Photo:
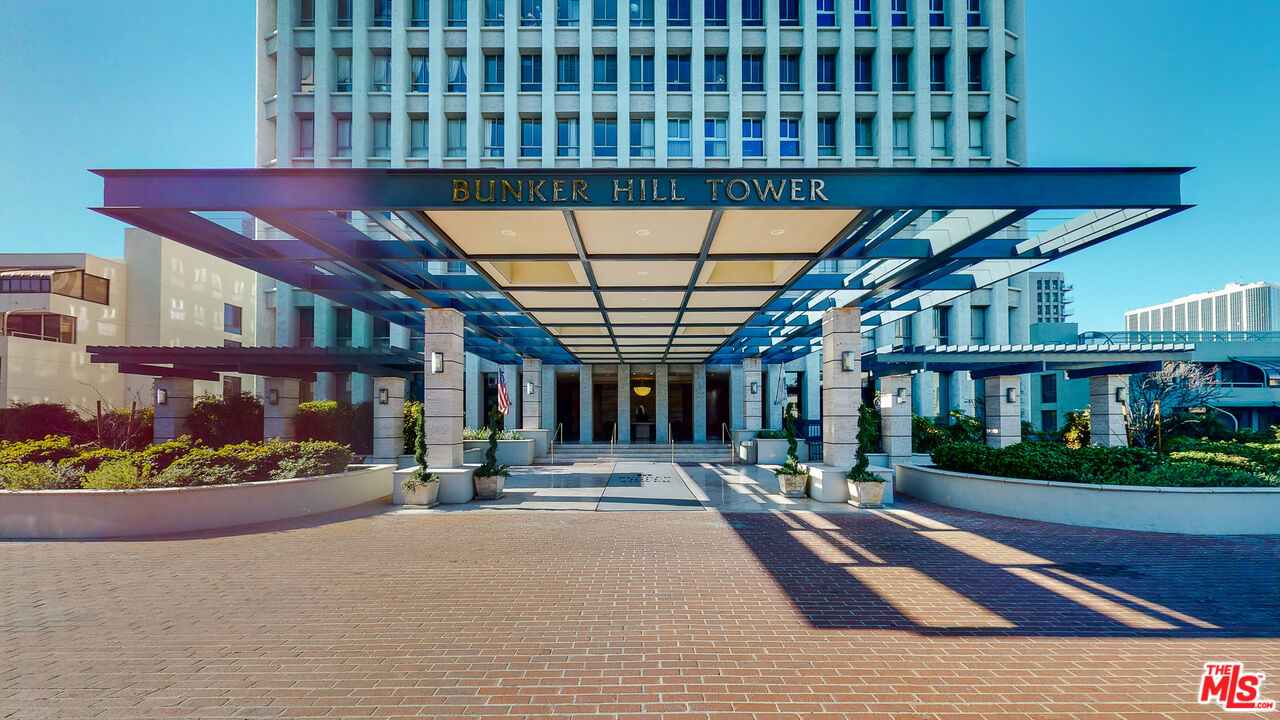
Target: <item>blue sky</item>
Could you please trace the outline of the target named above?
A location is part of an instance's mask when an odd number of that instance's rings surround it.
[[[1047,266],[1065,272],[1075,287],[1075,312],[1082,329],[1120,329],[1123,310],[1217,287],[1231,281],[1280,280],[1280,254],[1271,213],[1280,207],[1280,145],[1276,128],[1280,99],[1280,45],[1271,40],[1280,23],[1280,1],[1258,0],[1207,3],[1202,0],[1028,0],[1028,129],[1033,165],[1190,165],[1198,169],[1185,178],[1184,197],[1195,209]],[[114,257],[122,252],[123,225],[85,209],[101,201],[101,182],[87,167],[247,167],[253,165],[254,9],[253,0],[0,0],[0,177],[0,251],[85,251]]]

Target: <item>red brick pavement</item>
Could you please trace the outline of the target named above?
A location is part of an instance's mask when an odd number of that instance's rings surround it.
[[[1280,538],[1201,538],[1091,530],[994,518],[902,499],[903,513],[786,516],[690,513],[491,512],[379,515],[367,507],[313,526],[275,525],[236,535],[85,543],[0,543],[0,718],[552,717],[638,719],[790,718],[1208,717],[1214,708],[1194,703],[1202,662],[1232,658],[1268,675],[1263,696],[1280,698]]]

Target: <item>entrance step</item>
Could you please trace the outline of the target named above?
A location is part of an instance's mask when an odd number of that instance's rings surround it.
[[[611,453],[609,444],[605,443],[573,444],[557,444],[554,449],[554,464],[591,463],[602,463],[612,461],[671,462],[674,456],[675,463],[729,462],[730,445],[724,444],[677,444],[673,447],[665,444],[624,444],[614,445]],[[550,464],[553,456],[548,456],[537,459],[534,464]]]

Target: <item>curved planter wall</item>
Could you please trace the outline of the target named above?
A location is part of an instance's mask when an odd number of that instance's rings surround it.
[[[958,508],[998,515],[1078,526],[1158,532],[1213,535],[1280,534],[1280,488],[1180,488],[1083,484],[995,477],[945,471],[930,467],[896,464],[896,490],[927,501]]]
[[[181,533],[273,521],[327,512],[369,502],[391,495],[393,465],[358,466],[339,474],[266,482],[186,488],[104,490],[0,491],[0,539],[82,539]]]

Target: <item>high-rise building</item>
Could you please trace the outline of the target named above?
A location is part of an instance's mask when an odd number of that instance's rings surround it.
[[[1280,331],[1280,286],[1263,281],[1249,284],[1229,283],[1222,289],[1183,297],[1165,303],[1125,312],[1124,328],[1130,332],[1196,332],[1200,331],[1219,332]]]
[[[1072,301],[1067,294],[1074,289],[1065,282],[1063,272],[1030,272],[1029,277],[1029,288],[1034,291],[1035,312],[1031,322],[1044,323],[1064,323],[1073,314],[1067,307]]]
[[[257,163],[263,167],[515,168],[528,167],[996,167],[1025,165],[1024,2],[1014,0],[591,0],[258,0]],[[1025,273],[870,332],[876,344],[905,340],[917,344],[1028,342],[1032,288]],[[263,343],[370,346],[377,336],[398,347],[411,344],[411,330],[378,327],[368,318],[263,277],[259,333]],[[916,411],[935,416],[957,407],[973,413],[975,390],[966,373],[921,373],[915,380]],[[477,424],[497,367],[474,356],[468,363],[468,424]],[[369,380],[321,375],[314,394],[335,399],[368,400]],[[816,398],[817,364],[800,359],[787,366],[788,375],[809,368],[801,397]],[[925,228],[948,213],[939,209],[902,222]],[[367,233],[384,233],[375,221],[351,220]],[[817,418],[817,408],[800,403],[804,417]],[[780,423],[781,408],[770,408],[769,423]],[[792,377],[778,377],[777,387],[791,387]],[[555,402],[543,402],[544,414],[555,414]]]

